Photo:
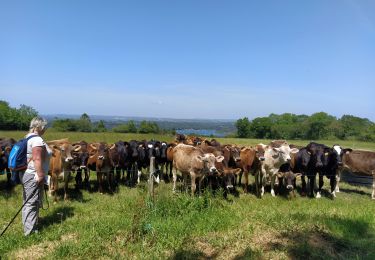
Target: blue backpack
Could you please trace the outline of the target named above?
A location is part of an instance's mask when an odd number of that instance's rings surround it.
[[[38,135],[32,135],[28,137],[20,140],[13,146],[10,152],[8,162],[8,167],[12,172],[11,180],[15,183],[19,183],[20,181],[19,182],[18,172],[26,170],[28,165],[27,154],[27,144],[28,140]]]

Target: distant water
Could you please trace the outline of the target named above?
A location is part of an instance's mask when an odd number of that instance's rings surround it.
[[[190,135],[207,136],[223,137],[226,135],[223,133],[217,132],[216,130],[208,129],[179,129],[175,132],[179,134]]]

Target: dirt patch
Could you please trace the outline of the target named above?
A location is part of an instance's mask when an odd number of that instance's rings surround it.
[[[196,249],[203,253],[206,258],[215,258],[217,255],[218,254],[216,249],[210,244],[206,241],[197,241],[196,244]]]
[[[44,257],[48,254],[55,250],[56,247],[60,245],[61,241],[62,242],[72,241],[77,242],[78,238],[78,235],[74,233],[70,233],[72,234],[66,234],[61,236],[60,240],[52,241],[46,241],[36,245],[33,245],[24,249],[20,249],[13,253],[8,257],[11,259],[40,259]]]
[[[37,245],[34,245],[27,248],[18,250],[14,254],[9,257],[12,259],[40,259],[44,257],[49,252],[53,251],[55,248],[57,244],[53,242],[44,242]]]

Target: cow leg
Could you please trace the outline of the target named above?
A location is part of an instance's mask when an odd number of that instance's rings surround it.
[[[321,198],[321,191],[324,184],[324,179],[323,181],[324,175],[320,173],[319,174],[319,184],[317,194],[316,193],[316,198]]]
[[[267,179],[266,181],[266,175],[267,177],[265,169],[262,166],[261,173],[261,197],[264,195],[266,183]]]
[[[97,172],[97,178],[99,191],[102,195],[103,194],[102,183],[102,173],[98,171]]]
[[[302,187],[301,192],[301,196],[306,196],[306,181],[304,173],[301,177],[301,183]]]
[[[263,178],[263,174],[262,170],[257,170],[255,173],[255,183],[256,193],[257,197],[261,198],[264,194],[264,189],[263,182],[264,184]],[[260,189],[261,186],[261,191]]]
[[[335,175],[336,179],[336,184],[335,191],[336,193],[340,192],[339,188],[339,184],[341,177],[341,170],[337,170],[336,173],[336,177]]]
[[[188,191],[188,175],[187,174],[183,174],[183,185],[185,189],[186,194]]]
[[[81,169],[77,169],[76,172],[75,180],[76,184],[76,188],[78,189],[82,187],[82,171]]]
[[[174,167],[172,168],[173,172],[173,188],[172,190],[174,194],[176,191],[177,174],[177,169]]]
[[[108,188],[111,193],[113,193],[114,187],[114,173],[113,175],[114,169],[110,169],[106,174],[108,176],[107,178]]]
[[[196,189],[196,176],[194,172],[190,172],[191,180],[191,190],[192,196],[194,196]]]
[[[68,189],[68,185],[70,177],[70,171],[64,171],[64,200],[68,200],[68,192],[67,194]]]
[[[139,185],[141,177],[142,173],[141,170],[138,169],[137,172],[137,182]]]
[[[54,202],[57,202],[57,198],[58,184],[58,177],[57,173],[53,173],[52,175],[52,179],[51,196],[52,194],[54,198]]]
[[[244,185],[244,192],[247,193],[248,191],[248,178],[249,172],[248,171],[244,171],[245,182]]]
[[[308,178],[309,182],[310,190],[309,192],[311,197],[315,197],[314,196],[315,185],[316,173],[312,172],[308,172]]]
[[[334,176],[330,176],[330,180],[331,192],[332,197],[335,198],[336,196],[335,192],[336,184],[336,175],[332,175]]]
[[[276,174],[278,170],[277,168],[275,172],[272,172],[271,170],[271,193],[272,197],[275,197],[275,193],[274,188],[276,177],[277,175]]]

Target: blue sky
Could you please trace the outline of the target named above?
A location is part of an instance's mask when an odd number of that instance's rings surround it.
[[[67,0],[63,1],[30,1],[0,0],[0,97],[15,107],[24,104],[32,106],[42,114],[52,113],[133,116],[185,118],[237,119],[246,116],[250,118],[276,113],[310,114],[323,111],[338,117],[348,114],[375,119],[375,1],[338,0],[252,1],[191,0],[187,1],[92,1]]]

